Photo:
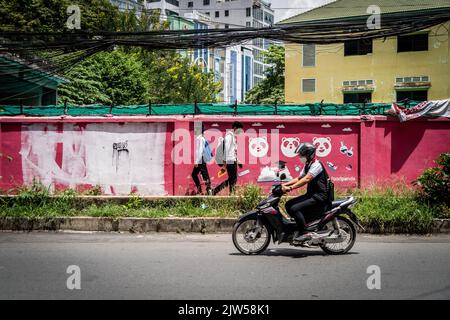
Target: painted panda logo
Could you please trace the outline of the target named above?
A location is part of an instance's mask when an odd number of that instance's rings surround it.
[[[263,157],[267,155],[269,149],[269,145],[266,137],[258,137],[256,138],[250,139],[249,146],[249,151],[251,155],[257,158]]]
[[[313,140],[313,145],[315,145],[316,149],[316,155],[319,157],[325,157],[329,155],[332,149],[331,141],[331,137],[314,137]]]
[[[290,137],[292,138],[282,138],[281,149],[282,152],[284,156],[291,158],[296,156],[295,152],[296,148],[300,145],[300,139],[295,137]]]

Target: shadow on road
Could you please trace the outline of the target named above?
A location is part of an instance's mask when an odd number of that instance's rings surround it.
[[[331,256],[320,250],[306,250],[290,248],[280,248],[278,249],[269,249],[259,255],[262,256],[289,256],[293,258],[305,258],[309,256]],[[235,253],[230,253],[230,255],[241,256],[245,256],[244,254],[237,252],[233,252]],[[359,254],[358,252],[350,252],[345,255],[352,255]]]

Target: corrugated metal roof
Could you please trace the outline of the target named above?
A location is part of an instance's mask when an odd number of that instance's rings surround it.
[[[42,81],[42,80],[54,82],[56,84],[66,83],[69,81],[54,73],[49,72],[42,66],[35,64],[37,63],[30,62],[22,57],[15,55],[7,53],[0,53],[0,76],[2,73],[11,75],[16,74],[23,73],[22,80],[26,80],[31,82]]]
[[[381,13],[384,14],[415,11],[422,10],[444,8],[450,8],[450,0],[356,0],[337,0],[337,1],[321,6],[279,22],[278,24],[284,24],[308,21],[326,20],[349,17],[366,16],[370,14],[366,12],[370,6],[375,5],[381,9]]]

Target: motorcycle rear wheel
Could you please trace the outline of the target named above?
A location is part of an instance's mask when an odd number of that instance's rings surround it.
[[[345,217],[341,216],[337,217],[339,224],[341,230],[345,231],[349,235],[342,247],[340,243],[325,243],[319,245],[322,250],[326,253],[332,255],[339,255],[347,253],[353,246],[355,242],[356,238],[356,230],[353,223]],[[322,230],[328,230],[326,229],[334,230],[332,222],[327,223]]]
[[[234,226],[232,236],[233,243],[237,250],[246,255],[257,255],[265,251],[269,245],[271,239],[270,234],[268,228],[264,224],[260,226],[260,232],[255,234],[256,224],[256,219],[249,219],[243,221],[237,222]]]

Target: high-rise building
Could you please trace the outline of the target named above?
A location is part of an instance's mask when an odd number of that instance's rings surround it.
[[[253,79],[253,53],[252,48],[244,45],[236,45],[231,47],[227,47],[226,53],[225,72],[226,85],[225,90],[225,102],[232,103],[236,101],[240,102],[244,101],[247,92],[252,88]]]
[[[274,12],[269,1],[264,0],[179,0],[179,9],[180,15],[195,10],[203,13],[209,16],[216,22],[220,24],[222,28],[236,28],[251,27],[258,28],[269,27],[274,24]],[[250,87],[252,87],[264,78],[264,72],[270,66],[264,63],[263,52],[273,43],[269,40],[263,39],[255,39],[250,43],[252,47],[253,65],[253,78]]]
[[[254,86],[254,61],[253,57],[255,50],[253,45],[250,43],[245,45],[237,45],[225,48],[204,48],[189,50],[188,53],[191,57],[194,63],[202,64],[204,72],[213,72],[217,81],[222,83],[223,88],[218,97],[218,101],[228,103],[241,102],[245,99],[246,93]],[[147,10],[159,10],[161,16],[161,20],[165,20],[169,21],[171,30],[179,30],[192,29],[197,30],[205,29],[226,28],[231,22],[225,23],[211,14],[204,10],[197,10],[186,1],[162,0],[147,0],[145,4]]]

